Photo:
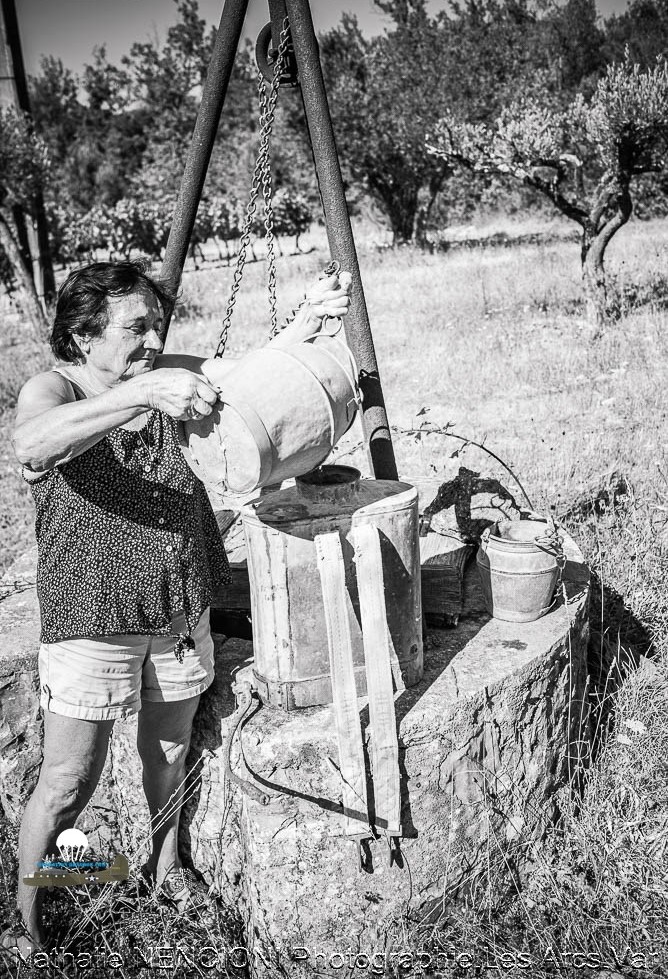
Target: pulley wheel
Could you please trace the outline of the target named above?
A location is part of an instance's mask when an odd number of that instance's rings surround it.
[[[257,65],[263,76],[269,83],[273,82],[276,53],[272,45],[272,26],[269,22],[261,30],[258,35],[255,48],[255,56]],[[280,84],[294,86],[298,84],[297,68],[291,46],[287,48],[287,66],[280,76]]]

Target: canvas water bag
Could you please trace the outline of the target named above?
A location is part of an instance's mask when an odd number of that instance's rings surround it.
[[[227,375],[222,395],[211,414],[202,419],[179,423],[181,442],[186,458],[194,471],[207,485],[220,492],[246,493],[309,472],[321,464],[353,422],[360,400],[357,366],[339,328],[336,334],[321,333],[288,347],[266,346],[250,353]]]

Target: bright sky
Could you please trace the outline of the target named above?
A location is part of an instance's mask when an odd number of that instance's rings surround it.
[[[116,64],[128,50],[133,41],[165,36],[166,28],[176,20],[175,0],[16,0],[26,71],[32,74],[38,73],[40,57],[48,54],[61,58],[66,66],[77,72],[90,60],[93,47],[105,43],[109,60]],[[325,30],[337,23],[344,10],[355,12],[363,28],[370,33],[379,33],[389,21],[374,6],[373,0],[311,0],[311,8],[316,31]],[[267,0],[250,0],[244,33],[254,39],[260,28],[269,20]],[[208,23],[218,25],[223,8],[223,0],[199,0],[199,11]],[[598,9],[603,16],[626,9],[627,0],[597,0]],[[445,8],[448,0],[428,0],[432,11]]]

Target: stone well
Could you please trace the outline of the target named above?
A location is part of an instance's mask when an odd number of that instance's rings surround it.
[[[360,869],[356,844],[345,837],[335,728],[330,706],[285,713],[263,707],[248,720],[241,734],[245,766],[241,762],[237,739],[232,750],[233,771],[251,777],[265,789],[270,801],[264,806],[224,779],[221,743],[235,705],[229,682],[249,667],[253,646],[246,641],[216,639],[217,675],[214,685],[201,699],[189,762],[195,775],[182,821],[182,851],[220,895],[238,906],[246,924],[248,948],[257,963],[272,961],[277,975],[312,976],[316,968],[328,975],[326,953],[314,964],[315,952],[376,952],[386,930],[402,917],[436,914],[445,897],[463,893],[519,837],[537,837],[556,814],[586,732],[585,708],[588,572],[575,545],[568,540],[563,595],[553,611],[536,622],[516,624],[490,619],[483,610],[474,562],[467,571],[465,613],[454,630],[431,630],[425,648],[425,673],[419,685],[396,695],[402,799],[402,837],[391,855],[388,841],[379,837],[365,848],[365,870]],[[0,603],[3,638],[0,665],[0,804],[9,818],[18,819],[39,770],[41,726],[37,701],[38,612],[29,555],[13,576],[26,587]],[[135,721],[116,724],[110,755],[98,790],[80,822],[95,847],[119,849],[140,862],[148,828],[134,745]],[[366,702],[359,700],[362,723],[367,724]]]

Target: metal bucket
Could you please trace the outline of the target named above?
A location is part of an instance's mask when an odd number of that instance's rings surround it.
[[[247,545],[253,626],[255,683],[263,703],[288,710],[333,702],[327,629],[315,537],[336,530],[341,538],[357,695],[366,693],[366,672],[354,549],[354,532],[362,524],[374,524],[380,531],[382,565],[389,642],[394,663],[407,687],[416,684],[422,678],[423,660],[417,490],[409,484],[387,480],[360,479],[360,472],[351,467],[326,466],[298,480],[295,486],[266,496],[241,509]]]
[[[501,520],[483,532],[476,559],[486,608],[494,618],[514,622],[533,621],[550,611],[559,573],[559,566],[562,559],[561,543],[553,525],[544,520]]]
[[[321,465],[352,423],[361,400],[358,384],[358,370],[352,354],[343,339],[332,333],[319,333],[304,341],[285,348],[268,345],[246,356],[225,378],[223,394],[211,414],[203,419],[179,423],[181,444],[188,463],[202,481],[219,492],[247,493],[306,473]]]

